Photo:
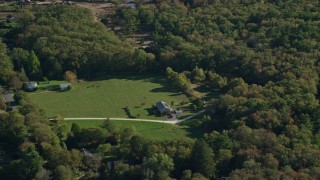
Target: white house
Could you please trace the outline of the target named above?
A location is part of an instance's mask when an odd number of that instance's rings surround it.
[[[62,83],[64,84],[60,84],[60,88],[62,92],[63,91],[69,90],[69,88],[71,85],[71,83]]]

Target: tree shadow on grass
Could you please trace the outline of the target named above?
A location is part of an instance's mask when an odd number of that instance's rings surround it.
[[[151,92],[158,93],[161,92],[159,93],[164,92],[168,92],[177,94],[181,94],[177,89],[170,87],[169,87],[163,86],[165,87],[155,88],[151,90],[149,91]]]
[[[180,92],[179,89],[175,88],[170,85],[169,81],[166,80],[165,76],[163,76],[152,74],[145,74],[127,73],[121,73],[123,74],[112,75],[108,75],[102,76],[91,80],[96,81],[106,80],[115,79],[129,80],[134,81],[140,81],[154,83],[162,85],[164,87],[152,89],[151,92],[167,92],[178,93]]]
[[[177,93],[175,93],[168,96],[179,96],[184,94],[181,92]]]
[[[161,117],[159,112],[157,111],[156,107],[151,107],[149,108],[144,108],[144,111],[145,109],[148,113],[148,116],[156,116]]]
[[[200,126],[199,121],[200,121],[202,116],[199,116],[199,117],[185,121],[179,124],[181,126],[187,131],[187,137],[192,138],[199,138],[203,137],[203,136],[205,133],[204,129]]]
[[[203,137],[204,133],[204,132],[200,127],[192,126],[191,127],[187,127],[184,129],[188,132],[187,137],[192,138],[199,138]]]

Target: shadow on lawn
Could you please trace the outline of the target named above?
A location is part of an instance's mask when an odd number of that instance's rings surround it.
[[[158,112],[156,107],[152,107],[148,108],[144,108],[144,111],[145,109],[148,113],[148,116],[154,116],[152,115],[156,116],[159,116],[160,115],[159,112]]]
[[[176,88],[172,87],[168,81],[166,80],[165,76],[163,76],[152,74],[144,74],[126,73],[122,73],[124,74],[116,75],[105,75],[98,78],[92,79],[94,81],[104,80],[115,79],[121,79],[125,80],[138,81],[149,82],[159,84],[163,86],[164,87],[152,89],[151,92],[167,92],[176,93],[177,96],[180,91]]]
[[[188,132],[187,137],[192,138],[200,138],[204,135],[204,131],[199,127],[194,126],[190,126],[192,127],[188,127],[184,129]]]

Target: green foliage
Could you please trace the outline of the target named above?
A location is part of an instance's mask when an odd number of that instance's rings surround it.
[[[41,79],[42,77],[42,73],[40,63],[38,58],[34,52],[35,51],[31,51],[27,60],[26,65],[26,71],[29,77],[35,79]]]
[[[49,78],[60,78],[63,74],[62,70],[67,69],[76,71],[79,77],[90,77],[102,72],[109,71],[116,71],[126,69],[133,66],[135,63],[133,59],[133,48],[127,43],[121,41],[111,32],[105,28],[102,24],[95,22],[90,11],[86,9],[77,8],[65,5],[52,5],[45,8],[40,7],[33,9],[35,18],[27,19],[22,19],[22,24],[25,24],[24,30],[19,36],[18,40],[22,48],[32,50],[37,54],[42,66],[44,75]],[[29,59],[30,67],[30,73],[36,73],[39,69],[34,57],[31,51],[31,62]]]
[[[126,33],[130,34],[136,32],[139,24],[140,23],[138,17],[137,19],[138,12],[131,8],[119,8],[118,10],[117,8],[115,15],[115,19],[118,24],[123,26],[124,27],[123,31]]]
[[[20,113],[14,112],[12,112],[8,114],[10,115],[5,114],[1,114],[0,119],[1,117],[0,126],[0,136],[1,138],[6,140],[6,142],[11,143],[14,145],[17,145],[25,141],[25,140],[27,136],[27,128],[24,123],[24,117],[19,114]]]
[[[13,72],[13,65],[10,59],[10,58],[7,53],[7,47],[1,40],[0,45],[0,60],[1,58],[0,65],[0,81],[4,82],[8,81],[10,77]]]
[[[154,155],[146,160],[145,165],[147,168],[155,172],[156,173],[162,172],[166,172],[168,173],[175,168],[174,167],[173,161],[168,155],[164,154],[154,154]]]
[[[214,177],[215,175],[215,168],[214,155],[212,150],[204,140],[200,139],[195,142],[192,152],[191,161],[193,170],[202,174],[209,178]]]
[[[72,179],[72,172],[68,167],[61,165],[57,167],[54,172],[55,179],[59,180],[63,180]]]
[[[197,65],[193,70],[193,72],[192,72],[194,75],[194,79],[196,82],[200,82],[205,80],[206,78],[205,74],[202,68],[198,68]]]
[[[13,77],[12,69],[19,71],[23,66],[28,73],[43,71],[44,75],[50,78],[61,78],[66,69],[74,71],[81,77],[92,77],[101,73],[134,70],[140,72],[152,71],[163,72],[165,67],[168,78],[174,86],[191,96],[196,95],[195,90],[204,95],[208,110],[201,120],[194,123],[207,132],[203,140],[190,141],[180,137],[177,127],[153,123],[137,122],[115,122],[115,129],[110,122],[85,121],[74,124],[67,137],[65,124],[49,122],[42,112],[22,94],[18,92],[16,96],[20,105],[17,112],[0,114],[0,150],[2,160],[11,160],[0,165],[0,176],[5,179],[44,179],[49,178],[72,179],[71,171],[78,178],[91,179],[170,179],[169,175],[178,179],[199,179],[228,177],[235,179],[315,179],[319,177],[320,115],[318,95],[319,79],[319,3],[315,1],[218,1],[196,0],[172,1],[164,0],[151,2],[139,1],[136,8],[127,8],[119,2],[112,19],[108,17],[108,23],[116,26],[122,36],[138,32],[151,34],[151,46],[143,50],[134,48],[121,40],[99,23],[93,21],[93,16],[88,10],[61,5],[33,8],[32,12],[25,9],[14,32],[7,28],[1,30],[10,46],[16,45],[10,54],[13,64],[7,54],[7,49],[2,42],[1,48],[0,77],[3,84]],[[140,106],[147,107],[160,100],[182,102],[173,91],[163,91],[164,86],[151,86],[144,78],[140,84],[133,81],[134,77],[124,79],[116,80],[102,88],[87,88],[89,83],[74,85],[74,90],[63,94],[55,92],[31,95],[52,114],[88,116],[89,115],[108,117],[112,115],[127,116],[121,108],[128,107],[133,115],[150,116],[134,107]],[[203,104],[199,97],[193,97],[194,102],[201,108]],[[77,111],[72,112],[66,107],[76,107]],[[190,80],[197,83],[198,88],[192,86]],[[135,128],[116,128],[130,125]],[[164,92],[170,92],[168,97],[164,96]],[[136,99],[142,95],[149,98]],[[138,135],[140,131],[145,139]],[[60,98],[65,101],[54,101]],[[53,106],[47,106],[49,101]],[[163,139],[176,139],[170,141]]]

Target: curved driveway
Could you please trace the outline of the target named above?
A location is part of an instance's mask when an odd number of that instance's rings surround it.
[[[172,120],[174,121],[166,120],[159,120],[145,119],[141,119],[125,118],[109,118],[110,120],[127,121],[132,121],[149,122],[165,123],[170,124],[177,124],[190,119],[196,116],[205,112],[205,110],[202,110],[192,115],[180,120]],[[85,118],[64,118],[64,120],[105,120],[108,118],[96,118],[89,117]]]

